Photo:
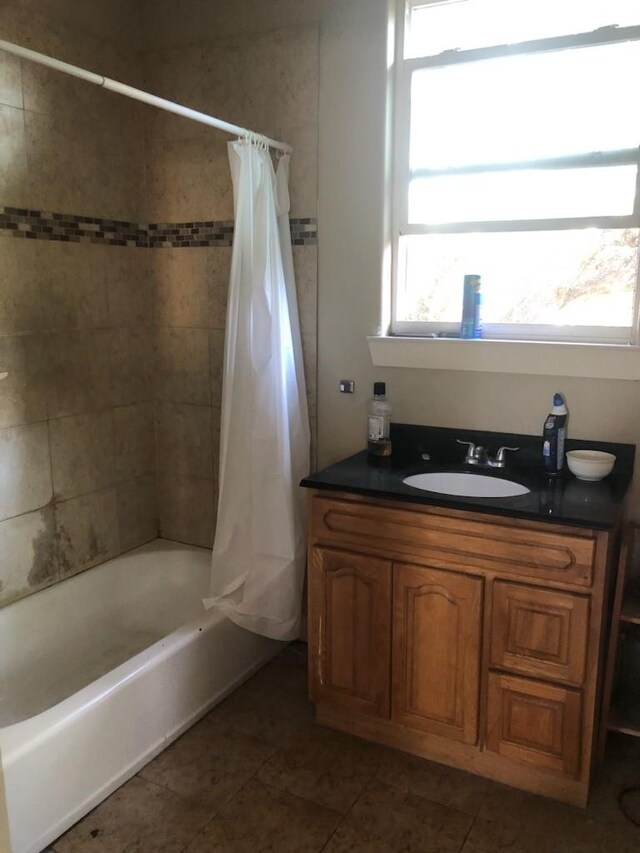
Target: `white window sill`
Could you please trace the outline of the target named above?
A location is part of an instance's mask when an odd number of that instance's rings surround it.
[[[374,366],[538,375],[581,377],[604,379],[640,380],[640,346],[597,344],[491,340],[476,340],[383,336],[371,336],[367,338]]]

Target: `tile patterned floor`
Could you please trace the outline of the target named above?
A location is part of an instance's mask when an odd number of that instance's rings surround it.
[[[640,743],[624,737],[610,739],[606,761],[595,784],[589,809],[585,812],[315,726],[306,694],[305,646],[293,645],[272,662],[56,842],[48,853],[320,853],[575,853],[640,853],[640,830],[625,820],[615,802],[619,789],[640,781]],[[640,797],[636,810],[640,818]]]

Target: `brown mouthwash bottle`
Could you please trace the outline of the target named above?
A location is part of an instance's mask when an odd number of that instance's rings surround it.
[[[378,457],[391,455],[392,447],[390,437],[390,421],[392,409],[390,404],[386,397],[386,386],[384,382],[375,382],[373,388],[373,397],[369,400],[367,408],[367,445],[369,455]]]

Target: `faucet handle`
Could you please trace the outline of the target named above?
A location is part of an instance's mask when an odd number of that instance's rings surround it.
[[[496,461],[505,463],[505,454],[507,451],[512,452],[520,451],[520,447],[511,447],[503,446],[499,448],[499,449],[496,455]]]
[[[467,446],[467,457],[473,457],[475,452],[476,447],[474,442],[468,441],[464,441],[456,438],[456,443]]]

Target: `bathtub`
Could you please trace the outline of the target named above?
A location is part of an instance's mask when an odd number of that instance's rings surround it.
[[[281,649],[283,644],[244,631],[216,612],[204,610],[201,599],[208,591],[211,551],[157,540],[0,610],[0,752],[5,782],[12,853],[38,853],[119,786]]]

